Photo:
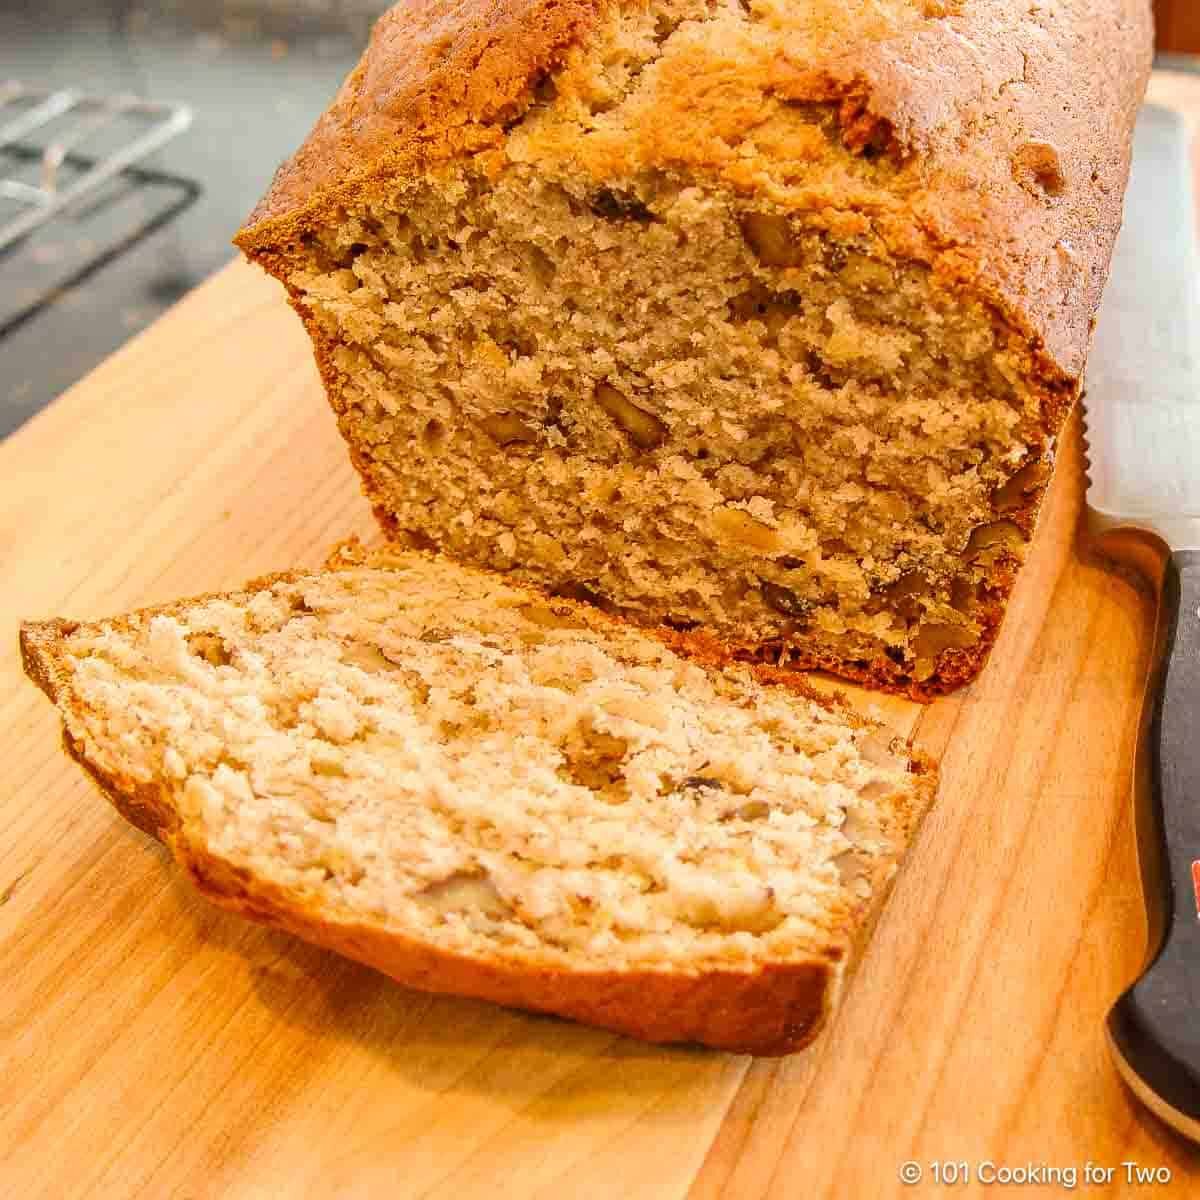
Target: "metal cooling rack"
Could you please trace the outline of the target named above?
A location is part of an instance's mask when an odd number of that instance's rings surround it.
[[[0,152],[46,132],[53,123],[59,123],[58,131],[40,151],[40,164],[36,183],[0,177],[0,199],[15,203],[26,210],[0,227],[0,251],[23,238],[80,199],[86,197],[186,130],[192,124],[193,112],[185,105],[153,102],[126,95],[94,96],[71,89],[53,91],[29,87],[16,81],[0,81]],[[73,161],[72,149],[118,121],[132,126],[131,136],[122,139],[115,150],[90,162],[86,170],[68,180],[62,171],[63,165]]]

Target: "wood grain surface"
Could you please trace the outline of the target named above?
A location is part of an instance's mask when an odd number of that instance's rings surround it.
[[[1086,1194],[1200,1194],[1200,1156],[1137,1107],[1120,1085],[1103,1046],[1102,1017],[1141,962],[1145,937],[1127,782],[1146,666],[1153,595],[1094,559],[1077,533],[1083,493],[1078,430],[1072,425],[1032,559],[989,667],[973,688],[928,707],[856,695],[944,760],[942,788],[838,1018],[812,1050],[780,1062],[653,1048],[570,1024],[406,991],[368,970],[221,913],[195,897],[157,845],[122,823],[60,750],[55,713],[20,673],[15,634],[21,617],[92,617],[238,583],[262,571],[316,563],[335,539],[375,531],[321,394],[301,330],[272,282],[233,264],[0,448],[0,878],[0,1197],[243,1198],[472,1197],[837,1198],[1010,1193],[1003,1187],[936,1185],[933,1162],[1074,1168]],[[1157,93],[1200,111],[1200,81],[1157,79]],[[1172,1172],[1169,1185],[1127,1185],[1123,1161]],[[922,1164],[924,1181],[906,1189],[897,1174],[906,1159]],[[1087,1162],[1114,1169],[1110,1186],[1084,1183]],[[1062,1195],[1054,1184],[1014,1188],[1021,1195]]]

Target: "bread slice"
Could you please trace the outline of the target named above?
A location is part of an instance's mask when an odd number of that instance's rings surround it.
[[[202,893],[220,905],[370,964],[409,986],[554,1013],[658,1042],[690,1041],[734,1051],[779,1055],[805,1045],[823,1022],[933,791],[933,773],[886,733],[828,702],[760,684],[746,667],[713,669],[680,658],[660,641],[581,604],[546,598],[492,577],[416,554],[346,550],[327,571],[274,576],[229,594],[208,596],[107,621],[28,623],[20,635],[25,667],[61,710],[67,747],[130,821],[162,840]]]
[[[363,60],[236,239],[247,254],[284,283],[307,326],[340,427],[388,536],[609,608],[643,625],[672,624],[707,653],[834,673],[920,697],[957,687],[977,674],[995,637],[1051,472],[1056,437],[1076,393],[1120,218],[1134,121],[1151,64],[1149,0],[439,0],[402,0],[379,24]]]

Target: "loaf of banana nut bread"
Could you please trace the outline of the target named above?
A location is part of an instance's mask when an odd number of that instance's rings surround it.
[[[46,622],[23,628],[25,667],[62,710],[66,745],[128,818],[163,840],[202,891],[221,905],[362,960],[413,986],[557,1013],[657,1041],[689,1040],[737,1051],[783,1054],[813,1037],[836,997],[933,790],[934,774],[890,735],[832,704],[758,685],[750,667],[704,668],[590,606],[542,597],[491,576],[411,553],[364,554],[350,550],[330,570],[274,577],[239,591],[89,624]]]
[[[921,697],[959,685],[977,673],[993,641],[1051,470],[1055,437],[1076,395],[1121,213],[1133,124],[1152,56],[1149,0],[483,0],[404,0],[379,23],[363,60],[238,237],[241,248],[285,284],[312,337],[323,378],[368,495],[393,536],[677,632],[676,643],[713,656],[817,668]]]

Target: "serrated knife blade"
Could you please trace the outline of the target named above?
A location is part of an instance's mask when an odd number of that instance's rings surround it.
[[[1200,548],[1200,253],[1197,248],[1197,210],[1190,164],[1192,133],[1178,113],[1147,105],[1137,124],[1133,170],[1126,198],[1125,221],[1116,248],[1087,370],[1086,399],[1090,465],[1089,506],[1103,523],[1132,522],[1154,529],[1174,548]]]
[[[1200,1142],[1200,263],[1191,151],[1194,133],[1177,113],[1148,106],[1139,120],[1123,230],[1118,241],[1087,372],[1085,406],[1089,461],[1088,516],[1095,547],[1147,575],[1158,591],[1153,661],[1133,777],[1138,849],[1150,934],[1144,971],[1114,1005],[1107,1020],[1108,1039],[1119,1072],[1136,1096],[1161,1118],[1192,1139]]]

